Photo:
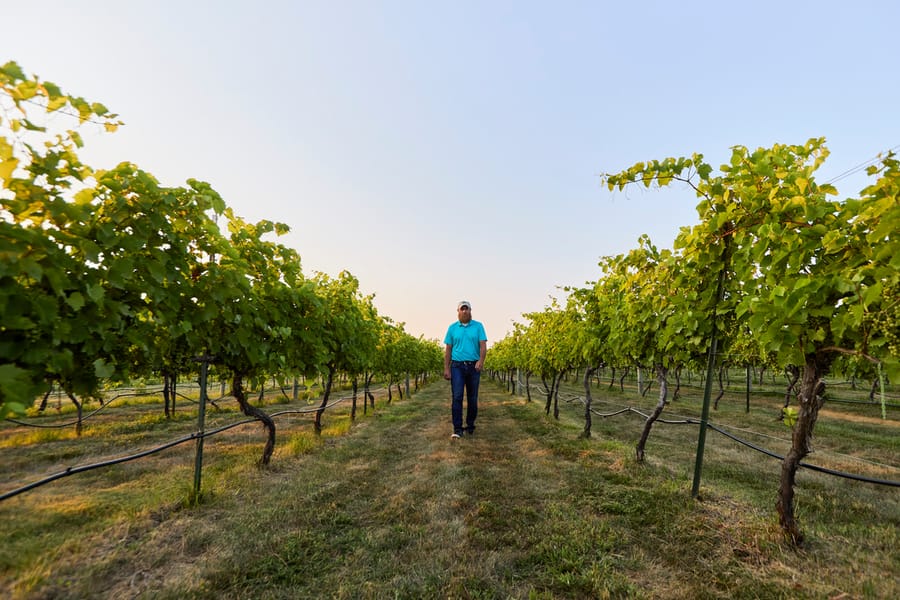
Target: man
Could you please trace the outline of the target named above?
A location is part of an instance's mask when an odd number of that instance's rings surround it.
[[[474,431],[478,408],[477,403],[480,374],[484,364],[487,339],[483,324],[472,319],[471,303],[465,300],[458,303],[458,320],[449,326],[445,339],[444,378],[451,381],[452,396],[451,413],[453,429],[451,439],[459,439],[466,430],[470,436]],[[466,409],[465,430],[463,426],[462,404],[464,392],[466,397]]]

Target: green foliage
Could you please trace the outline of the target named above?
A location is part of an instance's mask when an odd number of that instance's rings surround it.
[[[630,253],[601,259],[602,277],[590,288],[572,290],[572,301],[583,318],[573,323],[583,362],[626,365],[653,363],[682,364],[701,356],[712,329],[715,282],[720,271],[726,274],[725,295],[716,305],[715,318],[720,332],[726,332],[725,348],[746,361],[774,366],[803,365],[810,354],[854,355],[881,365],[891,380],[900,377],[900,243],[895,233],[900,218],[900,167],[892,153],[868,173],[878,178],[857,197],[841,202],[828,199],[837,193],[833,186],[817,184],[813,175],[829,154],[822,139],[812,139],[802,145],[776,145],[751,151],[739,145],[733,148],[730,161],[717,172],[698,155],[638,163],[620,173],[605,175],[604,182],[612,190],[635,184],[666,186],[680,181],[697,195],[699,224],[682,228],[671,250],[659,250],[644,236]],[[540,356],[517,355],[518,366],[535,365],[553,354],[543,349]],[[533,324],[516,332],[516,338],[530,337]],[[563,331],[559,341],[571,335]]]
[[[379,336],[380,323],[377,319],[372,296],[364,297],[359,293],[359,282],[351,273],[344,271],[335,280],[320,272],[315,279],[316,291],[323,304],[322,313],[325,320],[325,334],[322,340],[324,345],[322,363],[335,370],[355,374],[361,373],[374,364]]]
[[[787,426],[792,428],[795,424],[798,416],[798,412],[797,408],[788,406],[782,408],[782,422]]]
[[[184,187],[165,187],[151,174],[128,162],[109,170],[96,170],[81,162],[76,151],[84,144],[77,130],[51,131],[36,118],[63,109],[81,125],[98,124],[112,132],[122,123],[103,105],[62,93],[57,85],[28,76],[12,61],[0,67],[0,99],[7,110],[0,112],[0,322],[0,415],[20,412],[55,381],[70,395],[98,396],[106,379],[124,380],[161,373],[171,376],[193,372],[197,355],[213,355],[220,373],[249,381],[315,374],[328,365],[354,374],[374,368],[379,359],[376,348],[385,325],[372,304],[372,298],[359,296],[357,279],[345,271],[336,279],[304,277],[298,252],[267,239],[288,232],[287,225],[265,220],[251,225],[233,213],[210,184],[190,178]],[[405,345],[380,366],[383,372],[404,372],[434,364],[434,347],[403,340]],[[227,234],[217,225],[221,217],[226,218]]]
[[[68,391],[90,396],[98,392],[99,376],[109,372],[109,365],[116,363],[115,351],[108,334],[122,330],[127,310],[114,299],[107,298],[94,262],[79,261],[77,254],[98,258],[95,244],[79,235],[78,225],[89,220],[92,207],[83,202],[89,179],[96,174],[79,160],[76,151],[82,140],[76,131],[52,133],[28,120],[25,116],[41,111],[52,112],[66,106],[77,111],[80,124],[90,119],[113,129],[120,123],[100,105],[93,106],[82,99],[62,94],[57,86],[27,77],[15,63],[8,63],[0,69],[0,97],[12,102],[12,108],[0,115],[0,197],[3,217],[0,221],[0,311],[4,316],[0,331],[0,364],[10,376],[0,387],[0,404],[9,408],[26,405],[53,380],[59,381]]]
[[[575,323],[581,318],[575,311],[561,308],[555,301],[543,311],[524,315],[530,322],[523,340],[527,347],[524,354],[529,358],[525,364],[525,369],[546,378],[551,378],[576,365],[579,360],[573,338],[576,330]]]
[[[893,381],[900,378],[900,238],[896,234],[900,220],[900,164],[892,153],[868,171],[876,179],[856,197],[840,202],[830,199],[838,193],[831,185],[816,183],[815,173],[829,154],[821,137],[800,145],[777,145],[752,151],[742,146],[733,147],[730,160],[717,171],[699,155],[638,163],[620,173],[605,175],[604,182],[611,191],[635,184],[666,186],[679,181],[697,196],[698,224],[681,229],[672,251],[658,251],[644,235],[635,250],[600,261],[603,275],[592,288],[573,291],[572,300],[581,317],[530,353],[518,354],[519,364],[539,373],[554,354],[554,344],[577,345],[581,360],[590,364],[671,367],[697,361],[715,329],[730,359],[780,368],[800,367],[803,375],[797,396],[801,408],[784,412],[784,421],[795,428],[792,450],[785,459],[778,505],[783,527],[795,542],[801,539],[793,514],[793,484],[798,462],[809,452],[813,429],[824,398],[822,379],[837,359],[850,356],[871,364]],[[524,340],[546,335],[546,323],[534,321],[520,333]]]

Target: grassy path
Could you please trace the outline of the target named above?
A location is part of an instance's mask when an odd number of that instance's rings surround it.
[[[540,442],[542,432],[553,437],[556,426],[535,418],[534,409],[488,385],[484,386],[477,435],[450,441],[449,388],[443,381],[418,394],[412,401],[396,405],[327,452],[309,458],[297,473],[283,475],[274,505],[286,507],[291,523],[280,522],[258,550],[232,562],[253,565],[246,573],[223,571],[210,575],[214,589],[233,590],[235,597],[270,595],[274,597],[473,597],[498,598],[530,596],[593,597],[605,590],[621,596],[636,589],[621,571],[622,559],[614,553],[617,537],[604,517],[586,505],[584,497],[574,498],[569,480],[573,470],[583,471],[573,453],[571,465],[561,463],[560,454]],[[262,562],[253,558],[268,552],[278,556]]]
[[[836,598],[853,565],[826,575],[806,572],[826,567],[840,548],[825,548],[818,554],[796,554],[779,543],[770,507],[761,508],[710,493],[704,503],[693,502],[687,492],[689,483],[658,467],[633,464],[631,446],[602,437],[579,440],[577,419],[567,425],[546,418],[539,403],[528,403],[484,382],[477,435],[452,442],[449,437],[449,384],[441,381],[362,420],[347,437],[333,438],[309,454],[293,455],[280,446],[269,470],[253,467],[259,448],[241,453],[216,475],[216,464],[210,465],[209,497],[201,506],[189,509],[171,504],[140,512],[103,529],[92,529],[51,556],[32,589],[19,582],[14,597],[33,598],[133,597],[157,598]],[[883,579],[872,598],[897,589]],[[847,588],[860,590],[859,581],[848,581]]]

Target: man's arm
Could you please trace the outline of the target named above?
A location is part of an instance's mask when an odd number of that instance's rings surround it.
[[[486,355],[486,341],[482,339],[479,343],[479,352],[480,356],[478,361],[476,363],[475,367],[477,371],[481,371],[483,367]]]
[[[451,378],[450,371],[450,367],[452,348],[450,344],[445,345],[444,362],[444,378],[449,380]]]

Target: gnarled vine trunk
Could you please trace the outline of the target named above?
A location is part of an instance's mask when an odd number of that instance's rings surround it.
[[[552,403],[553,388],[553,384],[548,384],[546,377],[547,376],[541,375],[541,381],[543,385],[546,398],[545,410],[545,414],[549,415]],[[555,384],[555,375],[553,381]]]
[[[549,386],[546,377],[542,375],[541,378],[546,395],[545,414],[549,415],[552,406],[554,409],[554,416],[558,421],[559,417],[558,400],[558,389],[563,377],[563,373],[556,373],[551,376]],[[554,404],[554,398],[556,399]]]
[[[526,373],[525,385],[526,389],[526,394],[527,402],[532,402],[530,381],[531,373],[532,372],[528,371]]]
[[[783,405],[786,409],[789,405],[791,396],[796,386],[800,376],[800,368],[794,365],[788,365],[785,370],[789,376],[788,383],[785,393],[785,397]]]
[[[713,403],[713,410],[717,410],[719,402],[724,395],[725,391],[723,380],[723,376],[726,370],[725,364],[721,364],[719,368],[717,377],[719,386],[719,392]]]
[[[67,395],[72,403],[76,406],[77,415],[76,432],[76,436],[81,436],[82,432],[83,424],[83,406],[72,392],[66,390]]]
[[[803,539],[794,512],[794,489],[796,474],[801,462],[810,453],[812,435],[819,411],[823,405],[825,385],[823,379],[828,369],[829,363],[824,357],[815,354],[807,355],[798,396],[798,413],[792,436],[792,446],[782,462],[780,484],[776,506],[781,527],[795,545],[802,545]]]
[[[167,371],[163,373],[163,386],[164,408],[164,414],[167,419],[172,418],[175,413],[175,375]]]
[[[247,416],[253,417],[261,421],[268,432],[268,438],[264,448],[262,456],[260,460],[260,465],[268,465],[275,446],[275,424],[272,418],[266,413],[260,409],[251,405],[248,401],[242,385],[242,376],[234,375],[232,382],[232,389],[231,393],[237,400],[243,414]]]
[[[666,399],[668,391],[667,378],[668,368],[658,363],[656,367],[657,380],[659,384],[659,397],[658,402],[653,412],[647,419],[640,438],[636,448],[636,458],[638,462],[642,462],[644,458],[645,446],[654,422],[658,419],[666,404]]]
[[[333,382],[335,368],[329,365],[324,389],[323,398],[321,403],[315,414],[314,427],[316,433],[321,435],[322,427],[322,416],[327,406]]]
[[[554,411],[554,417],[558,422],[559,418],[559,390],[563,377],[567,377],[567,371],[563,371],[557,376],[555,388],[553,395],[554,399],[553,405]]]
[[[48,399],[51,394],[53,390],[52,384],[48,389],[43,396],[40,404],[38,410],[39,413],[43,413],[46,408],[48,403]]]
[[[597,368],[588,367],[585,371],[584,381],[585,399],[585,408],[584,415],[585,423],[582,437],[587,438],[591,438],[592,415],[591,417],[592,397],[590,388],[591,386],[591,380],[596,369]]]
[[[351,421],[355,421],[356,417],[357,406],[358,384],[358,376],[354,376],[352,380],[352,394],[351,417]]]
[[[680,364],[675,370],[674,374],[676,383],[676,386],[672,396],[672,403],[679,399],[680,394],[681,380],[681,373],[682,367]]]
[[[374,411],[375,405],[375,397],[370,391],[371,382],[374,376],[374,372],[368,372],[368,371],[363,374],[363,407],[364,415],[367,415],[370,399],[371,401],[371,407]]]

